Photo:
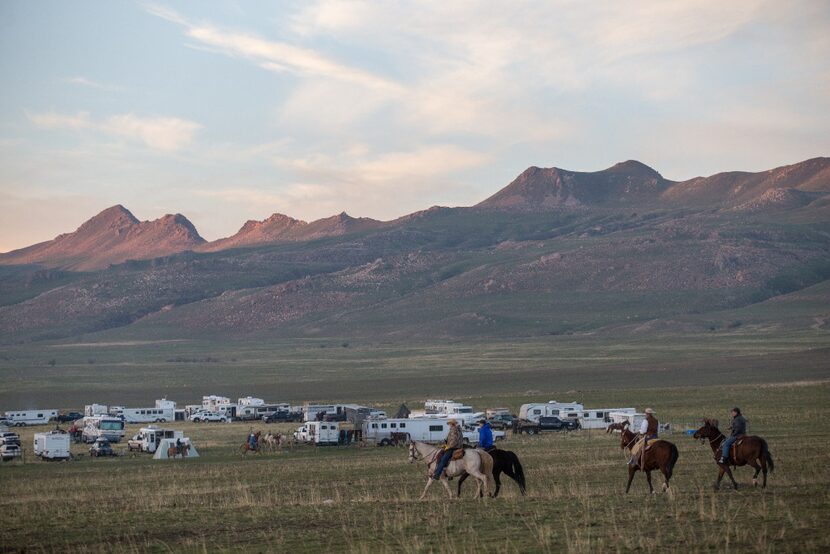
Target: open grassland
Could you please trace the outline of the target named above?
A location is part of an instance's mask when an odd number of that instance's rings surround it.
[[[498,395],[535,397],[526,401],[577,391],[768,382],[830,378],[830,333],[822,326],[800,330],[768,329],[746,326],[726,330],[659,336],[650,331],[641,336],[576,335],[493,342],[480,341],[388,343],[343,339],[297,339],[249,341],[179,341],[59,342],[0,347],[0,409],[53,408],[76,409],[93,402],[141,407],[164,395],[182,404],[200,402],[203,394],[222,394],[233,398],[252,395],[275,401],[333,401],[387,403],[396,407],[402,402],[422,401],[425,397]]]
[[[511,438],[502,446],[518,453],[526,469],[529,496],[521,497],[512,481],[506,480],[499,499],[472,500],[473,484],[467,482],[463,500],[448,502],[441,487],[432,487],[427,501],[418,501],[425,480],[424,467],[409,465],[404,448],[301,447],[244,459],[238,452],[249,424],[176,424],[190,435],[203,457],[190,460],[153,461],[145,456],[103,460],[82,458],[67,463],[17,462],[0,466],[0,550],[42,551],[212,551],[482,552],[570,552],[645,551],[817,552],[830,550],[830,533],[825,525],[830,512],[830,430],[830,382],[818,380],[757,385],[703,386],[652,389],[612,387],[583,392],[581,399],[593,405],[653,405],[661,419],[682,428],[707,415],[725,418],[730,406],[740,404],[750,420],[750,430],[767,438],[777,466],[766,490],[751,488],[748,468],[736,471],[742,490],[712,491],[716,470],[709,448],[678,431],[667,437],[679,446],[680,456],[670,494],[648,495],[644,478],[639,474],[629,495],[623,494],[626,471],[618,437],[586,432]],[[504,404],[516,409],[524,397],[481,395],[475,405]],[[32,428],[23,431],[24,446],[31,448]]]

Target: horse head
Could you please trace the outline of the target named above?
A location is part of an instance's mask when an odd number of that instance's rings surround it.
[[[711,441],[717,438],[721,434],[717,428],[718,420],[706,418],[703,421],[703,426],[694,432],[693,437],[702,441],[707,439]]]
[[[636,435],[627,428],[625,424],[621,430],[621,445],[620,443],[621,450],[631,446],[637,437]]]

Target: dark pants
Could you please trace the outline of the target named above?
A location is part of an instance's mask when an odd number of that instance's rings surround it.
[[[435,471],[433,475],[433,479],[438,480],[441,476],[443,472],[446,468],[451,459],[452,455],[456,450],[455,448],[451,448],[446,450],[440,459],[438,463]]]
[[[737,436],[729,436],[724,442],[722,446],[722,458],[725,462],[730,460],[730,456],[731,446],[735,443],[738,438]]]

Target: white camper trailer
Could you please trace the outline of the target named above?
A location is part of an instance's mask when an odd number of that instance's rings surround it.
[[[148,427],[140,428],[139,433],[133,436],[128,442],[128,446],[131,451],[139,451],[143,452],[154,453],[164,439],[172,439],[175,445],[176,439],[183,439],[183,432],[176,430],[159,428],[152,426]]]
[[[58,410],[21,410],[19,411],[10,411],[5,413],[5,417],[12,426],[44,425],[49,423],[49,421],[58,417]]]
[[[95,404],[86,405],[84,411],[84,416],[91,416],[108,415],[109,409],[107,405]]]
[[[127,423],[143,423],[175,421],[175,408],[162,408],[156,407],[154,408],[124,408],[120,415],[122,416]]]
[[[632,418],[636,411],[634,408],[602,408],[598,409],[587,409],[579,415],[580,428],[585,429],[604,429],[613,422],[610,415],[611,412],[620,413],[630,413]]]
[[[436,415],[440,417],[447,417],[468,424],[472,424],[485,417],[484,412],[477,412],[470,406],[451,400],[445,400],[427,399],[424,405],[424,413],[426,417]],[[412,413],[409,417],[413,417]]]
[[[248,396],[246,397],[240,397],[237,403],[239,407],[248,406],[261,406],[265,404],[264,399]]]
[[[422,417],[424,418],[396,418],[381,420],[366,420],[363,424],[363,436],[366,441],[385,446],[394,442],[393,433],[398,437],[402,437],[407,440],[436,443],[444,441],[449,431],[448,421],[453,418]],[[478,430],[462,427],[462,435],[469,444],[474,445],[478,443]],[[505,432],[493,430],[493,440],[502,440],[505,436]]]
[[[70,437],[68,433],[57,431],[52,431],[47,433],[35,433],[33,441],[34,451],[35,455],[44,460],[65,460],[70,458]]]
[[[525,404],[520,407],[519,419],[538,422],[540,417],[550,417],[555,416],[564,419],[568,418],[575,419],[579,417],[585,410],[583,405],[579,403],[561,403],[554,400],[545,403],[535,403]]]
[[[612,411],[608,414],[612,423],[621,423],[625,421],[629,421],[629,427],[632,431],[637,432],[642,422],[645,418],[645,414],[625,411]]]
[[[89,416],[82,419],[83,426],[82,438],[85,443],[93,443],[99,438],[105,438],[112,443],[117,443],[125,436],[124,422],[121,418],[110,416]]]
[[[341,422],[311,421],[306,421],[294,434],[294,438],[299,441],[319,445],[337,445],[339,441]]]

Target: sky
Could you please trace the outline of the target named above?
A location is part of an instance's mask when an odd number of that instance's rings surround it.
[[[830,1],[746,1],[453,1],[145,2],[4,0],[0,12],[0,252],[15,249],[69,232],[106,207],[121,203],[143,221],[171,213],[184,213],[208,241],[235,233],[247,219],[263,220],[276,211],[307,221],[340,213],[387,220],[435,205],[473,205],[494,193],[531,165],[593,172],[628,159],[639,159],[675,181],[730,170],[759,171],[830,153]]]

